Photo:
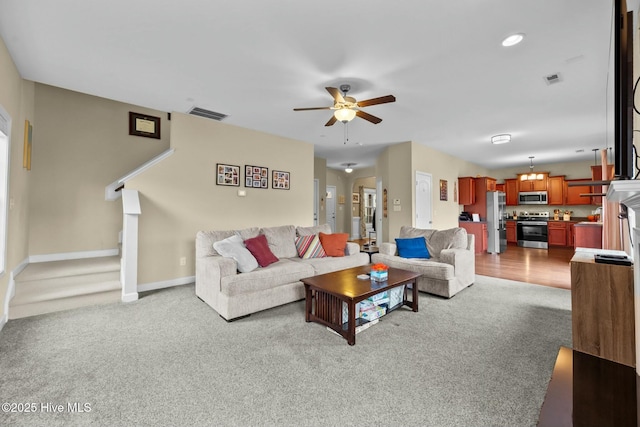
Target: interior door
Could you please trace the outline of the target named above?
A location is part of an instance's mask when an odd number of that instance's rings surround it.
[[[330,225],[332,233],[334,233],[336,229],[336,186],[326,186],[326,222]]]
[[[314,189],[313,210],[313,225],[316,226],[318,225],[319,211],[318,213],[319,205],[319,181],[318,179],[314,179]]]
[[[432,228],[432,175],[427,173],[416,171],[416,182],[415,195],[416,207],[415,228],[429,229]]]

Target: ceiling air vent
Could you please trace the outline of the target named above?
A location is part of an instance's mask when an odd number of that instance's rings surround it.
[[[221,121],[227,117],[228,115],[197,107],[193,107],[188,114],[202,117],[207,118],[218,121]]]
[[[554,73],[544,77],[545,82],[549,85],[553,84],[558,83],[562,80],[561,77],[560,73]]]

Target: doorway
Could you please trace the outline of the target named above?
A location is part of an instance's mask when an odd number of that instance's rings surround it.
[[[336,229],[336,186],[326,186],[326,222],[330,225],[332,234]]]
[[[416,205],[415,210],[416,214],[415,221],[415,228],[428,229],[432,228],[432,175],[427,173],[416,171],[416,182],[415,197]]]

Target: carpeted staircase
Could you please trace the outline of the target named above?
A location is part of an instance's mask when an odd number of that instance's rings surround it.
[[[9,303],[9,318],[14,319],[91,305],[116,302],[120,300],[121,294],[120,271],[120,256],[116,256],[35,263],[29,264],[15,279],[15,296]]]

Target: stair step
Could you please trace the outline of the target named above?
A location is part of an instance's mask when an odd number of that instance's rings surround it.
[[[121,290],[111,291],[58,299],[33,303],[11,307],[9,311],[9,319],[16,319],[49,313],[66,310],[89,306],[119,302],[121,297]]]
[[[90,258],[47,262],[31,263],[19,274],[15,278],[16,283],[36,280],[49,279],[57,277],[65,277],[106,272],[120,271],[120,256],[112,256],[108,257]]]
[[[115,278],[111,277],[107,280],[97,280],[89,275],[84,275],[80,277],[86,280],[80,281],[75,277],[68,279],[70,283],[66,283],[60,278],[16,284],[16,292],[14,297],[10,302],[10,307],[44,301],[112,291],[120,291],[122,287],[117,272]],[[103,272],[95,276],[104,276]],[[108,273],[111,275],[115,273]]]

